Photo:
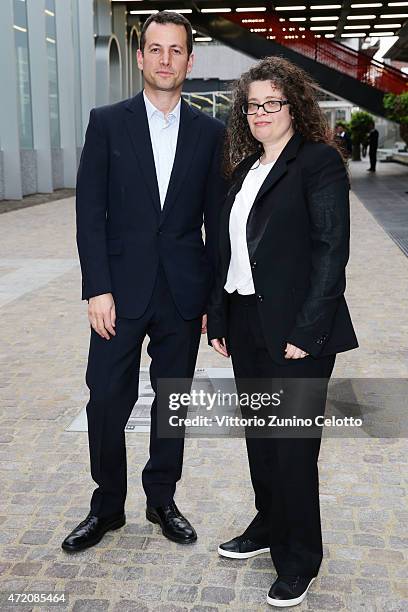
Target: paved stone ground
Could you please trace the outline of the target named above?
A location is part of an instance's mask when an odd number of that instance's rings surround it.
[[[235,612],[271,609],[265,603],[266,593],[275,575],[268,555],[242,562],[217,558],[217,544],[240,532],[252,517],[254,511],[243,440],[188,440],[186,447],[184,476],[176,498],[179,505],[196,526],[200,540],[188,549],[166,541],[144,518],[144,500],[140,479],[148,446],[147,434],[128,434],[129,491],[126,527],[105,537],[99,546],[70,557],[59,548],[62,538],[86,515],[93,484],[89,475],[86,434],[64,431],[82,406],[86,393],[84,377],[88,346],[88,336],[85,303],[80,302],[80,277],[76,259],[73,198],[20,210],[1,215],[0,268],[1,339],[0,352],[0,591],[43,591],[66,590],[70,596],[69,611],[161,611],[165,612],[231,610]],[[400,612],[408,610],[407,523],[407,441],[399,439],[325,439],[322,445],[320,465],[325,557],[318,580],[299,610]],[[336,376],[408,377],[407,259],[359,201],[352,197],[352,254],[348,274],[348,299],[362,348],[337,357]],[[198,365],[222,367],[229,363],[213,354],[203,341]]]
[[[48,202],[59,200],[71,197],[75,195],[75,189],[65,188],[63,189],[58,189],[51,193],[38,193],[25,196],[20,200],[0,200],[0,214],[25,208]]]
[[[385,162],[378,162],[375,173],[367,173],[367,163],[352,163],[352,188],[356,195],[388,234],[399,246],[408,257],[408,176],[407,165]]]

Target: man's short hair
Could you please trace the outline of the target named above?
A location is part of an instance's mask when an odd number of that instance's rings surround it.
[[[151,23],[166,24],[173,24],[184,27],[186,31],[187,41],[187,47],[188,55],[192,54],[193,46],[193,36],[191,24],[183,15],[167,11],[161,11],[151,15],[145,22],[142,28],[140,43],[140,48],[143,54],[146,40],[146,31]]]

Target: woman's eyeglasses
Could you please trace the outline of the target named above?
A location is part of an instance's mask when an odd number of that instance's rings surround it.
[[[269,100],[262,104],[252,103],[244,103],[241,108],[243,114],[248,115],[253,115],[257,114],[260,107],[267,113],[272,113],[279,112],[282,108],[282,106],[289,104],[288,100]]]

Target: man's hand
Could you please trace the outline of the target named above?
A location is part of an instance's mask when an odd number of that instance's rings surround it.
[[[92,297],[89,299],[88,310],[88,319],[93,329],[102,337],[108,340],[110,339],[109,333],[114,336],[116,335],[114,327],[116,319],[115,306],[112,294],[108,293]]]
[[[227,350],[225,338],[221,338],[223,339],[213,339],[212,338],[211,343],[216,352],[220,354],[225,357],[229,357],[228,351]]]
[[[203,334],[207,333],[207,314],[204,314],[202,317],[201,333]]]
[[[301,359],[309,355],[308,354],[308,353],[299,348],[294,345],[287,343],[285,351],[285,359]]]

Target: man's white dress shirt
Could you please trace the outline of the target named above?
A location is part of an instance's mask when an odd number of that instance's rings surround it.
[[[231,256],[225,289],[229,293],[236,291],[242,295],[249,295],[255,293],[247,245],[246,234],[247,221],[256,197],[264,181],[271,170],[276,160],[266,164],[262,164],[257,160],[244,179],[241,189],[236,196],[231,210],[229,222],[229,227],[231,250]]]
[[[161,206],[163,208],[174,162],[177,143],[180,120],[181,99],[167,117],[151,103],[143,91],[153,152],[160,198]]]

